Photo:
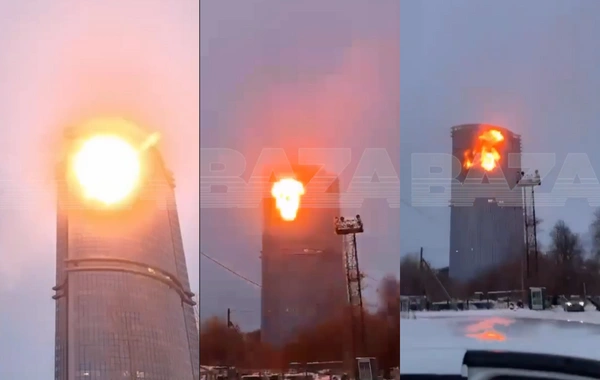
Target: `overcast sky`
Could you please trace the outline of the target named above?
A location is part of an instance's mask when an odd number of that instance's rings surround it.
[[[480,0],[401,0],[400,44],[401,170],[402,198],[410,204],[411,153],[438,152],[450,153],[450,126],[466,123],[490,123],[504,126],[523,136],[523,151],[530,153],[556,153],[556,167],[545,179],[539,193],[550,193],[559,171],[568,153],[587,153],[597,172],[600,168],[600,153],[597,143],[600,139],[600,110],[598,103],[600,92],[600,49],[595,36],[600,33],[600,2],[593,0],[578,1],[546,0],[506,0],[502,1]],[[401,249],[402,253],[415,252],[423,245],[426,258],[437,266],[448,265],[449,227],[449,208],[416,208],[403,204],[401,208]],[[538,207],[538,214],[544,221],[542,234],[545,241],[552,226],[558,219],[563,219],[577,232],[586,233],[593,211],[586,201],[573,199],[561,207]],[[525,160],[525,166],[534,164]]]
[[[410,203],[410,154],[414,152],[450,152],[449,126],[469,122],[497,123],[522,134],[525,151],[556,153],[559,166],[569,152],[588,152],[594,165],[600,166],[598,149],[600,110],[597,106],[600,78],[597,70],[600,54],[595,38],[600,32],[600,4],[595,0],[476,1],[472,0],[401,0],[356,1],[238,1],[196,0],[63,1],[29,0],[4,3],[0,8],[0,80],[0,115],[0,172],[3,184],[0,193],[0,377],[8,379],[46,380],[53,375],[54,303],[50,298],[54,284],[55,216],[52,164],[61,127],[97,113],[120,113],[163,133],[162,149],[177,178],[177,193],[192,284],[198,284],[199,211],[198,121],[202,121],[202,147],[231,147],[242,151],[251,163],[263,146],[297,145],[353,147],[354,166],[364,147],[384,147],[396,163],[401,162],[402,198]],[[410,252],[424,245],[428,259],[441,266],[448,261],[448,210],[401,207],[400,235],[398,210],[390,210],[380,201],[361,211],[371,229],[363,236],[365,271],[375,279],[396,268],[399,252]],[[258,220],[256,211],[211,210],[202,216],[202,249],[251,279],[259,281],[259,231],[246,223]],[[223,313],[228,305],[239,309],[240,322],[247,327],[258,327],[258,290],[203,259],[202,264],[202,314]],[[593,210],[582,201],[571,201],[568,207],[539,208],[546,232],[557,218],[564,218],[576,231],[586,231]],[[199,41],[202,55],[201,117],[199,111]],[[551,191],[558,168],[546,180],[540,191]],[[201,35],[198,39],[198,8],[202,9]]]
[[[199,35],[198,0],[114,0],[92,1],[68,0],[23,0],[0,5],[0,112],[2,122],[0,128],[0,312],[0,378],[10,380],[49,380],[54,374],[54,303],[51,289],[55,284],[55,192],[53,186],[53,167],[61,131],[64,126],[94,115],[122,115],[139,122],[141,126],[163,133],[161,146],[168,164],[175,172],[180,215],[192,286],[198,290],[199,152]]]
[[[399,6],[398,0],[272,1],[247,0],[236,2],[234,8],[229,1],[201,0],[201,146],[205,148],[218,147],[236,149],[247,158],[247,173],[251,171],[261,149],[271,147],[284,147],[293,155],[298,148],[311,147],[353,148],[350,167],[342,173],[342,187],[346,186],[365,148],[383,148],[387,150],[396,170],[399,166]],[[260,282],[260,210],[203,209],[201,215],[202,250],[253,281]],[[369,276],[369,299],[373,302],[378,279],[387,273],[399,273],[399,209],[390,209],[383,200],[372,200],[359,210],[345,210],[350,215],[361,212],[368,229],[360,238],[361,266]],[[224,316],[228,307],[234,309],[232,318],[244,328],[258,328],[260,320],[259,290],[207,260],[201,259],[201,313],[203,317],[214,315]]]

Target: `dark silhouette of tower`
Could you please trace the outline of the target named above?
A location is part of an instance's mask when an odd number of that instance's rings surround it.
[[[333,174],[323,178],[313,178],[320,167],[304,166],[292,166],[294,177],[305,185],[306,193],[301,200],[301,205],[295,220],[291,221],[282,220],[272,198],[264,198],[263,205],[262,267],[262,291],[261,295],[262,307],[261,328],[262,340],[278,347],[288,343],[301,329],[321,323],[341,312],[347,303],[346,286],[342,240],[333,230],[333,219],[339,215],[339,182]],[[272,182],[279,179],[274,176]]]
[[[524,223],[520,189],[515,188],[521,168],[521,137],[505,128],[480,124],[468,124],[453,127],[451,131],[453,156],[460,161],[460,166],[453,175],[456,180],[452,185],[450,206],[451,210],[450,239],[450,261],[449,272],[451,277],[463,281],[467,281],[509,260],[519,257],[524,251]],[[487,129],[495,129],[501,131],[505,139],[499,147],[501,156],[498,167],[492,172],[487,172],[477,166],[467,169],[464,164],[465,151],[474,147],[481,132]]]

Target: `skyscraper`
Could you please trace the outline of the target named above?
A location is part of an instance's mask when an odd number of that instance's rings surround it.
[[[333,219],[340,215],[339,200],[339,182],[335,176],[312,178],[320,168],[305,166],[293,166],[293,176],[306,187],[306,193],[301,199],[301,204],[296,218],[290,222],[281,218],[274,199],[268,198],[263,201],[262,271],[262,285],[261,300],[262,305],[261,328],[263,341],[279,346],[289,343],[300,330],[323,322],[339,313],[347,303],[345,272],[341,237],[334,234]]]
[[[134,379],[199,380],[199,340],[184,253],[174,193],[175,182],[172,174],[165,166],[157,149],[150,147],[140,151],[143,173],[137,191],[124,202],[117,205],[103,205],[89,201],[82,193],[74,178],[69,154],[58,166],[57,237],[56,300],[55,380],[92,379]],[[75,138],[84,139],[90,136],[82,135]],[[143,146],[139,141],[131,145]],[[74,139],[68,144],[77,144]],[[108,154],[104,159],[112,160]]]
[[[514,259],[524,254],[524,224],[522,204],[517,204],[519,189],[515,187],[521,168],[520,158],[521,152],[521,137],[505,128],[478,124],[454,126],[451,131],[452,141],[452,153],[461,163],[458,173],[452,173],[456,180],[451,189],[450,258],[449,272],[451,277],[463,281],[468,281],[485,272],[509,260]],[[465,161],[474,158],[469,155],[477,145],[482,133],[491,130],[499,131],[504,138],[496,147],[499,154],[496,167],[486,169]],[[476,185],[493,185],[500,182],[497,187]],[[502,183],[509,185],[503,188]]]

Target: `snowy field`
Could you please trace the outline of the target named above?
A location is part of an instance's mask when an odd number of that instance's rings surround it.
[[[448,374],[460,374],[463,355],[467,349],[488,349],[546,353],[582,357],[600,360],[600,311],[588,311],[581,313],[568,313],[561,310],[534,311],[528,310],[507,310],[478,310],[462,311],[418,312],[414,313],[415,319],[401,319],[400,356],[400,366],[402,373],[409,374],[427,373]]]

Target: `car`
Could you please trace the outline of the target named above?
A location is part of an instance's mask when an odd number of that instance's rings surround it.
[[[569,312],[581,312],[585,311],[585,303],[582,299],[576,298],[569,298],[563,305],[563,307],[564,311]]]

